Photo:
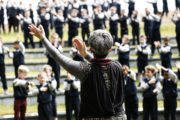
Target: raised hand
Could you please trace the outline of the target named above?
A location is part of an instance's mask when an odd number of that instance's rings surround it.
[[[42,92],[46,92],[48,89],[48,87],[41,87],[40,90]]]
[[[82,56],[85,57],[87,54],[87,49],[85,44],[82,40],[81,38],[77,37],[76,36],[73,40],[73,43],[74,45]]]
[[[38,28],[36,26],[32,24],[31,26],[30,24],[28,28],[30,29],[30,34],[34,36],[35,36],[41,40],[45,37],[45,33],[43,28],[41,24]]]
[[[147,83],[151,84],[155,84],[156,83],[156,79],[152,79]]]

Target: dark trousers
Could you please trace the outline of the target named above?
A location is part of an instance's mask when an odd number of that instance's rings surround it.
[[[157,5],[157,3],[153,3],[152,6],[153,4],[154,14],[157,14],[158,10]]]
[[[129,68],[129,59],[123,59],[120,57],[118,58],[119,64],[120,62],[122,66],[125,65],[127,65]]]
[[[43,104],[39,104],[38,106],[38,110],[39,120],[52,120],[53,116],[53,114],[52,103],[50,102],[51,103]]]
[[[165,12],[167,16],[169,12],[167,1],[168,0],[163,0],[163,15]]]
[[[27,105],[26,99],[21,100],[17,99],[15,99],[14,104],[14,120],[25,120],[26,107]]]
[[[126,28],[121,28],[121,40],[124,35],[128,35],[128,29]]]
[[[176,97],[167,97],[169,98],[164,98],[164,116],[165,120],[170,120],[169,118],[170,116],[171,120],[176,120],[176,114],[177,102]]]
[[[15,15],[14,17],[10,17],[8,20],[9,26],[9,31],[10,33],[12,26],[14,30],[14,32],[18,32],[19,30],[19,22],[16,18]]]
[[[76,36],[78,35],[78,30],[72,29],[71,28],[68,32],[68,37],[69,35],[68,40],[68,45],[71,46],[72,46],[72,39]]]
[[[180,79],[180,70],[178,70],[178,79]]]
[[[161,59],[161,63],[163,67],[168,68],[172,69],[170,68],[172,68],[171,64],[171,60],[167,61]]]
[[[58,34],[61,39],[63,39],[63,28],[59,27],[55,28],[56,33]]]
[[[15,78],[18,78],[18,67],[21,65],[14,65],[15,71]]]
[[[113,38],[114,42],[115,44],[115,42],[119,42],[118,39],[118,34],[117,36],[118,30],[119,29],[110,29],[110,32]]]
[[[5,32],[4,20],[3,16],[1,19],[0,17],[0,30],[2,26],[3,32]]]
[[[53,98],[52,103],[53,115],[53,117],[57,117],[57,109],[56,98]]]
[[[161,43],[161,37],[159,29],[156,29],[152,31],[152,35],[151,46],[151,54],[154,55],[155,49],[154,41],[155,42],[156,41],[160,41]]]
[[[3,89],[6,90],[7,90],[7,85],[5,71],[5,64],[0,64],[0,75],[3,86]]]
[[[132,28],[133,40],[133,45],[135,45],[135,42],[136,40],[139,45],[139,36],[140,32],[139,34],[139,28]]]
[[[157,107],[157,100],[156,96],[152,96],[154,97],[143,98],[143,120],[149,120],[149,117],[151,117],[151,120],[157,120],[158,119],[157,112],[158,114]]]
[[[179,56],[180,54],[180,33],[176,33],[176,39],[177,45],[179,52]]]
[[[152,35],[152,29],[148,27],[151,27],[149,26],[145,26],[144,30],[145,32],[145,34],[147,38],[147,43],[150,44],[151,43]]]
[[[179,0],[175,0],[176,9],[180,8],[180,1]]]
[[[57,66],[52,66],[54,74],[55,74],[55,78],[57,82],[57,88],[56,86],[57,90],[60,86],[60,66],[59,65]]]
[[[127,116],[127,120],[131,120],[132,117],[132,120],[138,120],[138,99],[136,95],[135,96],[131,96],[127,97],[126,95],[125,100],[125,111]]]
[[[89,38],[89,34],[90,34],[89,28],[82,28],[82,37],[84,42],[85,40],[85,34],[87,36],[87,40]]]
[[[33,39],[33,36],[29,34],[29,31],[24,31],[24,43],[26,48],[30,48],[28,46],[28,40],[29,38],[32,48],[36,48],[35,47]]]
[[[145,66],[149,65],[148,64],[148,60],[138,60],[137,63],[138,69],[138,73],[146,72],[145,71]]]
[[[69,96],[65,95],[65,99],[66,111],[66,116],[67,120],[71,120],[72,116],[72,111],[74,110],[76,120],[78,120],[80,108],[80,102],[78,94],[77,96]]]

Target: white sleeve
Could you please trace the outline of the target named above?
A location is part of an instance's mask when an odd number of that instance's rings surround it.
[[[136,47],[135,50],[134,50],[137,55],[138,51]]]
[[[35,87],[32,92],[29,93],[29,95],[35,95],[39,94],[39,89],[36,87]]]
[[[160,22],[161,19],[160,16],[158,16],[154,14],[152,14],[153,20],[159,22]]]
[[[171,48],[172,47],[168,46],[166,47],[162,47],[160,48],[160,52],[165,53],[166,53],[170,52]]]
[[[101,19],[105,18],[104,17],[104,13],[100,13],[99,15],[98,13],[98,18]]]
[[[115,21],[119,19],[119,18],[117,14],[116,14],[110,18],[112,19],[110,20]]]
[[[25,86],[27,82],[28,81],[16,79],[13,81],[13,85],[16,86]]]
[[[177,20],[175,16],[172,16],[171,20],[173,20],[171,21],[175,23]]]
[[[153,21],[153,16],[152,18],[151,14],[147,16],[146,15],[146,19],[151,21],[152,19]]]
[[[52,91],[56,89],[57,83],[55,79],[54,80],[53,79],[49,85],[48,83],[50,91]]]
[[[143,91],[147,90],[149,87],[149,85],[142,80],[141,82],[141,86],[140,87],[142,90]]]
[[[48,13],[45,14],[45,19],[48,20],[50,20],[50,14]]]
[[[170,77],[174,83],[177,83],[177,75],[170,69],[168,69],[168,73],[170,76]]]
[[[136,73],[134,71],[130,71],[130,75],[129,73],[130,78],[134,80],[135,82],[136,78]]]
[[[142,52],[142,53],[147,55],[151,54],[151,49],[148,47],[145,48],[147,49],[143,49]]]
[[[118,49],[120,50],[118,51],[124,52],[128,52],[130,50],[129,45],[125,44],[127,45],[122,46],[121,44]]]
[[[72,84],[74,88],[75,89],[81,88],[80,87],[80,81],[79,80],[77,81],[74,80]]]
[[[9,52],[8,55],[10,58],[13,58],[14,56],[13,52]]]
[[[58,49],[60,52],[61,53],[63,53],[63,49],[61,45],[60,46],[59,44]]]
[[[162,87],[159,81],[156,83],[157,94],[159,94],[161,92],[162,88]]]
[[[139,23],[140,20],[138,16],[135,20],[135,22]]]
[[[84,23],[85,21],[86,20],[81,18],[79,19],[80,23]]]
[[[66,91],[70,90],[70,83],[69,85],[67,81],[64,81],[64,88]]]
[[[23,43],[21,42],[19,42],[19,47],[22,54],[26,53],[25,52],[25,48]]]
[[[79,23],[80,21],[81,20],[77,17],[75,18],[71,17],[68,19],[70,19],[74,22]]]

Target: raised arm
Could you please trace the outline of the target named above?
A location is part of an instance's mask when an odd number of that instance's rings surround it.
[[[84,64],[81,62],[72,60],[60,53],[49,41],[45,36],[43,26],[42,28],[41,24],[39,28],[35,27],[37,26],[31,25],[30,24],[29,29],[32,31],[29,33],[39,38],[42,42],[51,56],[65,69],[70,73],[75,76],[81,80],[83,79],[81,78],[83,78],[85,74],[83,74],[85,67],[82,66],[86,64]]]

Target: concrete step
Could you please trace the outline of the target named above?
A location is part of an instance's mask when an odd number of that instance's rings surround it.
[[[14,98],[12,93],[7,94],[9,95],[5,95],[1,94],[0,97],[0,105],[13,105],[14,103]],[[56,101],[58,105],[61,104],[65,104],[65,97],[63,92],[60,93],[58,90],[56,97]],[[29,105],[33,105],[37,104],[37,96],[31,95],[29,95],[27,99],[28,106]],[[138,95],[137,93],[140,102],[141,100],[142,102],[143,97],[142,96],[142,90],[141,92],[140,88],[138,88]],[[163,97],[161,92],[159,95],[158,93],[157,99],[159,100],[163,100]],[[180,100],[180,87],[178,87],[178,95],[177,99]]]
[[[27,113],[26,116],[26,120],[38,120],[38,113]],[[158,108],[158,120],[164,120],[164,115],[163,117],[164,109],[165,108]],[[58,120],[66,120],[66,115],[65,111],[62,111],[58,112]],[[2,115],[4,116],[0,116],[0,120],[13,120],[14,119],[14,115]],[[142,120],[143,118],[143,109],[141,108],[139,108],[138,112],[139,110],[139,120]],[[179,120],[180,118],[180,108],[177,108],[176,111],[176,119]],[[74,116],[72,116],[72,120],[75,120]]]
[[[28,62],[26,62],[26,66],[28,67],[30,71],[38,71],[42,70],[43,65],[47,64],[47,60],[46,58],[41,61],[39,59],[38,62],[34,61]],[[14,67],[12,63],[8,63],[4,66],[6,66],[6,72],[14,72]],[[157,63],[161,63],[160,59],[158,58],[151,58],[153,59],[149,59],[149,64],[151,64],[155,65]],[[130,58],[130,67],[137,67],[137,60],[136,58],[132,58],[131,60]],[[180,60],[180,57],[173,57],[172,60],[172,66],[175,66],[176,62]],[[117,60],[117,56],[110,56],[112,57],[108,57],[113,59],[116,60]],[[63,70],[63,69],[61,66],[62,70]]]
[[[46,56],[44,53],[45,49],[44,48],[42,49],[27,49],[25,54],[25,58],[29,59],[30,58],[45,58]],[[65,56],[70,57],[70,54],[69,53],[71,48],[67,47],[69,48],[64,48],[63,53]],[[173,44],[172,47],[172,53],[177,53],[175,54],[179,53],[177,46],[177,44]],[[130,46],[130,55],[136,55],[135,50],[135,46]],[[112,52],[108,55],[111,56],[117,55],[117,51],[114,49],[117,47],[113,47]],[[156,55],[156,53],[159,54],[156,49],[155,53]],[[7,59],[8,57],[6,54],[5,58]]]
[[[13,48],[13,42],[5,42],[4,45],[10,48]],[[176,44],[177,42],[176,43],[176,38],[174,37],[170,37],[170,43]],[[38,42],[34,42],[35,44],[35,48],[39,48],[39,40]],[[67,47],[68,45],[68,41],[66,39],[64,42],[64,46]],[[31,47],[30,43],[29,46],[30,47]],[[162,39],[163,39],[163,38],[162,37]],[[132,41],[132,40],[131,39],[131,41]]]

